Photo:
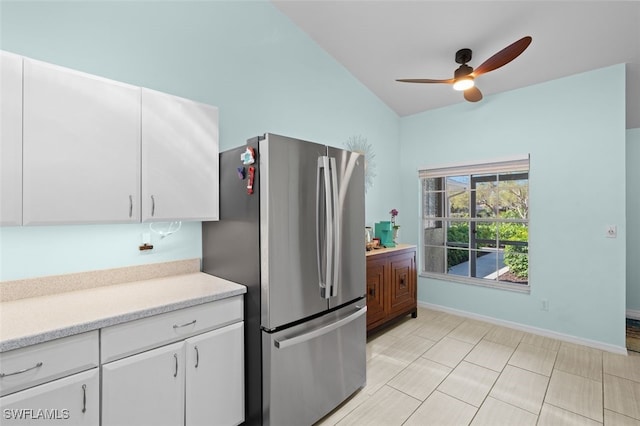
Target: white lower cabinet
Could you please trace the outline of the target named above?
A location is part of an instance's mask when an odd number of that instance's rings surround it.
[[[212,425],[237,425],[244,422],[244,322],[235,315],[215,319],[225,326],[198,334],[188,334],[172,344],[164,344],[164,338],[157,337],[161,346],[109,362],[102,365],[102,426],[144,425],[184,425],[189,426]],[[202,307],[194,307],[180,312],[160,315],[155,321],[158,326],[157,333],[150,329],[149,318],[103,330],[102,350],[103,354],[119,352],[110,346],[122,346],[121,340],[141,341],[152,335],[162,336],[161,330],[168,328],[187,333],[206,319],[197,316]],[[215,301],[210,308],[212,313],[230,303],[241,313],[242,303],[240,298]],[[166,319],[177,320],[173,326],[166,326]],[[210,321],[214,321],[215,316],[209,316]],[[148,348],[148,341],[143,347]]]
[[[46,424],[121,426],[178,426],[217,426],[238,425],[244,421],[244,340],[243,299],[240,295],[116,325],[85,333],[0,353],[0,425],[37,425]]]
[[[0,398],[0,406],[2,410],[0,423],[4,426],[15,425],[41,425],[60,424],[78,426],[98,426],[100,418],[99,409],[99,374],[98,367],[90,370],[59,379],[18,392]]]
[[[54,424],[77,425],[98,425],[100,418],[99,349],[98,330],[76,335],[0,353],[0,425],[45,425]]]
[[[244,376],[243,323],[241,322],[191,338],[186,340],[186,404],[185,417],[187,426],[214,425],[238,425],[244,421]]]
[[[184,342],[179,342],[102,365],[102,426],[139,425],[163,425],[172,426],[183,424],[184,414]]]

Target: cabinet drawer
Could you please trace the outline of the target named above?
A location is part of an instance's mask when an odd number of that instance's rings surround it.
[[[155,316],[105,328],[101,330],[101,356],[102,364],[172,342],[185,339],[190,336],[243,320],[243,300],[241,295],[230,298],[216,301]]]
[[[50,381],[98,366],[99,362],[99,354],[98,331],[93,331],[6,352],[0,354],[0,397],[12,393],[43,383]]]

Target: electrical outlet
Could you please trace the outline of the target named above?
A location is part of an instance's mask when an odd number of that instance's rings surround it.
[[[606,225],[605,236],[608,238],[617,238],[617,226],[615,225]]]
[[[542,299],[541,302],[541,310],[545,311],[549,311],[549,303],[548,299]]]

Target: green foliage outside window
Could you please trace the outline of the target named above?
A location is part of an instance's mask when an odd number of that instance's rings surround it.
[[[454,223],[447,229],[447,241],[459,243],[469,243],[469,227],[468,223],[462,222]],[[469,260],[468,251],[464,250],[448,250],[447,265],[450,268],[458,264],[465,262]]]
[[[528,279],[528,246],[516,246],[510,245],[505,247],[504,264],[509,267],[509,270],[519,278]],[[518,241],[528,241],[528,228],[521,225],[513,228],[512,232],[511,239]]]
[[[528,241],[528,228],[526,224],[509,222],[497,224],[495,222],[478,224],[476,228],[476,235],[478,239],[495,240],[496,234],[501,241]],[[528,278],[528,246],[522,246],[506,245],[504,249],[505,253],[504,258],[505,265],[508,266],[510,271],[520,278],[524,279]],[[447,228],[447,241],[462,244],[466,244],[468,248],[469,241],[469,222],[454,222]],[[466,250],[448,250],[447,265],[449,268],[469,260],[469,252]]]

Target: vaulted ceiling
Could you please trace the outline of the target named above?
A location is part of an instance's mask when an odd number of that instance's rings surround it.
[[[459,65],[455,63],[455,52],[462,48],[471,48],[474,56],[468,64],[475,68],[504,47],[528,34],[534,39],[527,50],[512,62],[496,70],[478,77],[476,83],[486,96],[620,63],[627,63],[627,128],[640,128],[640,1],[411,1],[389,0],[291,1],[271,0],[274,5],[401,117],[464,101],[461,93],[453,91],[449,84],[412,84],[395,82],[400,78],[420,78],[449,79]]]

